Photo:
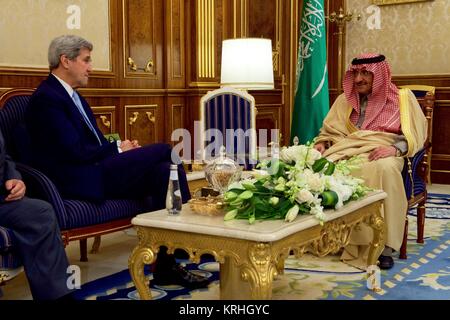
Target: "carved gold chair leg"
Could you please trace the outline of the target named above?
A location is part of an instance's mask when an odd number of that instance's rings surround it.
[[[96,236],[94,239],[94,241],[92,245],[91,249],[89,253],[94,254],[98,253],[99,251],[100,246],[101,242],[101,236]]]

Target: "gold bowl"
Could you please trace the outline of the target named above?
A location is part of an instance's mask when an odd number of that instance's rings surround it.
[[[202,197],[194,198],[188,201],[191,209],[196,213],[202,215],[210,216],[214,216],[224,214],[224,207],[225,205],[221,197],[208,196],[206,197]]]

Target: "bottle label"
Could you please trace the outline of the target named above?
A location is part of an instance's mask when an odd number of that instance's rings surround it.
[[[177,197],[181,197],[181,191],[180,190],[176,190],[174,193],[175,196]]]
[[[178,180],[178,172],[175,170],[171,170],[170,173],[170,180]]]

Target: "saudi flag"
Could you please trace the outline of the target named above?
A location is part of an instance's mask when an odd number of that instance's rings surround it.
[[[297,84],[291,130],[291,143],[295,137],[297,137],[302,145],[317,136],[322,125],[322,123],[329,109],[328,77],[326,57],[326,42],[325,21],[323,5],[324,0],[304,0],[300,30],[297,71]]]

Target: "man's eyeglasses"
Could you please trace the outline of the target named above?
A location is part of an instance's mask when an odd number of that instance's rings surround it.
[[[359,75],[363,77],[368,77],[373,73],[367,70],[363,69],[364,70],[354,70],[352,71],[354,78],[355,78]]]

